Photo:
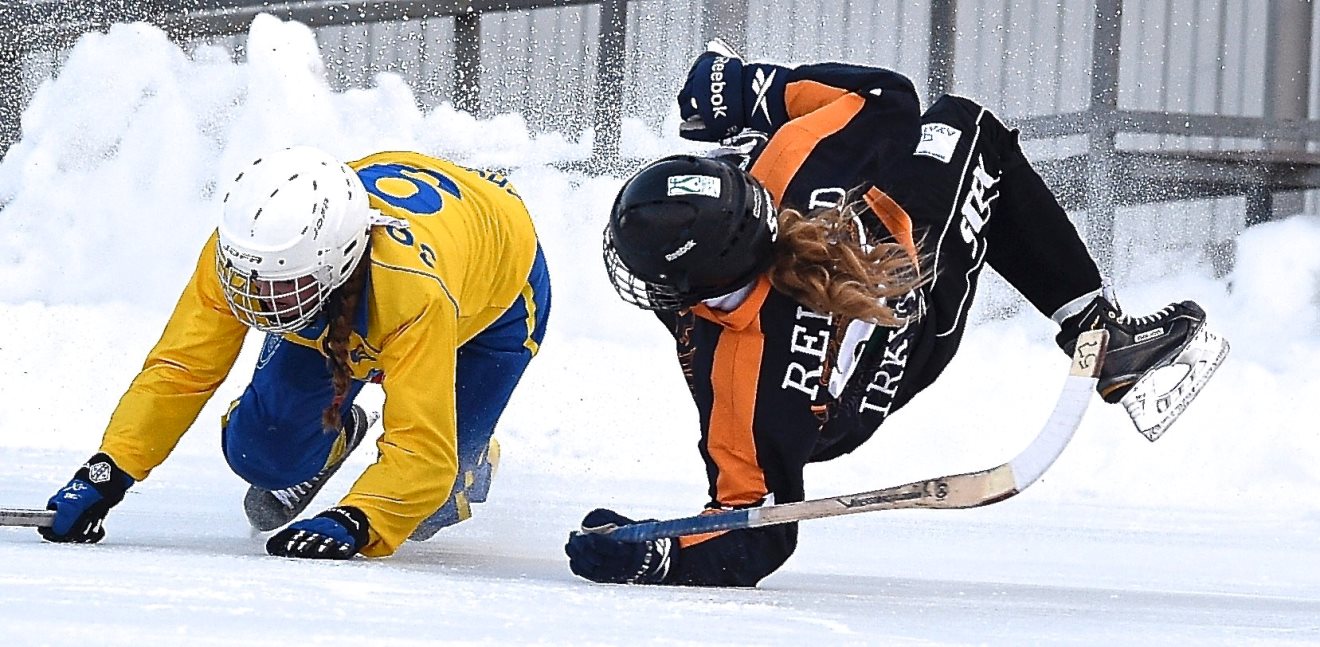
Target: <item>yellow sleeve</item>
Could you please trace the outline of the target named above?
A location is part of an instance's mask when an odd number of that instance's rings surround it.
[[[100,449],[112,457],[123,470],[137,480],[145,479],[151,470],[163,462],[195,420],[203,407],[226,377],[236,359],[248,328],[233,316],[224,298],[214,267],[217,239],[214,233],[203,249],[196,268],[158,342],[148,355],[142,369],[121,399],[108,424]]]
[[[364,511],[370,520],[371,538],[361,553],[374,557],[391,555],[426,517],[439,508],[447,499],[457,472],[456,406],[455,381],[457,346],[457,313],[451,302],[442,298],[429,304],[421,314],[384,343],[380,360],[385,376],[382,386],[386,396],[383,418],[384,433],[377,443],[379,459],[364,471],[340,504],[354,506]]]

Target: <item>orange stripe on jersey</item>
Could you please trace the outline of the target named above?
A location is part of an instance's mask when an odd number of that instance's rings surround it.
[[[811,80],[801,80],[787,84],[785,88],[785,96],[786,110],[790,119],[800,117],[820,109],[849,92],[846,90]]]
[[[707,533],[692,535],[682,536],[678,538],[680,547],[687,547],[704,542],[722,535],[728,532],[727,530],[721,530]],[[707,509],[702,511],[702,515],[722,513],[726,511],[721,509]]]
[[[888,195],[876,187],[871,187],[864,196],[865,201],[897,241],[903,245],[914,265],[919,261],[913,238],[911,219],[904,209]]]
[[[748,505],[761,500],[768,492],[763,471],[758,462],[753,423],[764,342],[758,314],[744,329],[726,328],[721,334],[715,348],[711,373],[713,400],[707,436],[707,449],[717,469],[715,498],[719,503],[727,506]]]
[[[820,109],[788,122],[771,138],[765,149],[754,164],[750,172],[755,177],[769,190],[778,205],[789,184],[821,140],[842,130],[864,107],[865,99],[859,95],[850,93],[842,96]]]
[[[757,320],[761,308],[770,291],[771,285],[768,274],[763,273],[757,280],[755,285],[744,301],[733,310],[726,312],[713,309],[701,303],[692,308],[693,313],[702,318],[732,330],[741,330],[745,329]]]

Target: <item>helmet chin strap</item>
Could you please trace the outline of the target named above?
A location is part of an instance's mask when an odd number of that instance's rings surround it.
[[[373,208],[369,210],[369,216],[368,220],[369,226],[382,226],[400,228],[407,228],[410,226],[407,220],[387,215]]]

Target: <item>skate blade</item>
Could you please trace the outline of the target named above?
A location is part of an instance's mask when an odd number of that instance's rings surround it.
[[[1139,432],[1153,443],[1173,424],[1213,375],[1228,353],[1230,344],[1203,324],[1189,343],[1169,365],[1155,369],[1142,376],[1121,401]]]

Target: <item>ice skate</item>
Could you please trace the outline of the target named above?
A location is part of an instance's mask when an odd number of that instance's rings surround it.
[[[411,541],[424,541],[430,538],[443,528],[454,525],[471,517],[471,504],[485,502],[500,459],[500,449],[498,441],[492,438],[486,449],[478,458],[475,465],[469,469],[465,469],[461,466],[453,489],[449,498],[444,505],[420,524],[409,537]]]
[[[378,413],[369,413],[355,404],[351,409],[345,435],[346,447],[335,461],[309,480],[283,489],[267,490],[250,485],[244,499],[244,510],[249,522],[254,529],[264,532],[274,530],[290,522],[308,506],[316,495],[362,441],[368,428],[380,417]]]
[[[1136,318],[1126,316],[1104,296],[1098,296],[1078,314],[1064,321],[1056,342],[1070,354],[1081,331],[1102,327],[1109,331],[1110,339],[1097,390],[1106,402],[1122,404],[1138,430],[1151,441],[1158,439],[1177,418],[1206,384],[1227,354],[1229,347],[1227,341],[1205,327],[1205,312],[1193,301],[1171,304],[1152,315]]]

